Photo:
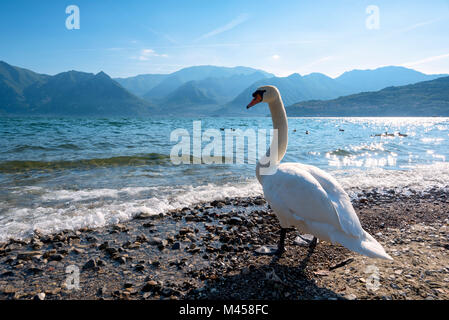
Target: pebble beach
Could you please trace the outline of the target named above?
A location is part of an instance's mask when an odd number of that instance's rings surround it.
[[[82,299],[137,299],[183,299],[190,300],[213,299],[317,300],[366,299],[397,300],[430,300],[449,299],[449,193],[444,189],[432,189],[425,193],[407,195],[391,193],[380,193],[375,190],[361,192],[353,203],[363,227],[381,243],[395,261],[371,259],[349,251],[341,246],[319,241],[314,251],[309,250],[306,236],[293,229],[286,236],[286,252],[280,257],[259,255],[254,251],[261,246],[277,244],[280,228],[276,217],[262,197],[228,198],[203,203],[158,215],[143,213],[126,222],[94,229],[65,230],[54,234],[44,234],[37,229],[30,238],[12,239],[0,244],[0,299],[35,299],[39,300]]]

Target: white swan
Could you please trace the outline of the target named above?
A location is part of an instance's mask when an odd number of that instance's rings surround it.
[[[379,243],[369,234],[362,227],[347,194],[339,184],[331,175],[316,167],[299,163],[280,163],[286,152],[288,139],[288,129],[286,112],[278,89],[273,86],[263,86],[253,93],[253,99],[247,108],[251,107],[260,102],[265,102],[269,104],[274,129],[277,129],[277,139],[273,139],[270,150],[277,150],[277,156],[272,154],[274,171],[267,174],[263,164],[268,163],[270,158],[266,155],[257,163],[256,170],[257,179],[261,183],[265,197],[279,220],[281,227],[281,235],[279,244],[276,250],[270,253],[282,254],[284,250],[284,240],[288,228],[294,227],[301,232],[311,234],[320,239],[334,243],[338,243],[351,250],[370,257],[392,260]],[[316,238],[310,243],[313,248],[316,244]]]

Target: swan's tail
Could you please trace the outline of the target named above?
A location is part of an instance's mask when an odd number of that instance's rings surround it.
[[[339,233],[333,240],[334,240],[349,249],[356,252],[371,258],[377,258],[389,260],[393,260],[391,256],[387,254],[382,245],[375,240],[370,234],[364,231],[364,238],[353,238],[343,233]]]

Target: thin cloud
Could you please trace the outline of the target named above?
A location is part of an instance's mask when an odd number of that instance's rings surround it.
[[[196,39],[195,41],[198,41],[206,39],[217,35],[230,30],[243,23],[249,19],[249,16],[246,14],[241,14],[236,18],[225,25],[213,30],[212,31],[205,34]]]
[[[449,53],[447,54],[433,56],[413,62],[405,63],[401,66],[410,67],[411,67],[424,64],[431,62],[440,60],[444,59],[449,58]]]
[[[424,26],[432,24],[441,20],[443,19],[441,18],[436,18],[438,19],[433,19],[431,20],[418,23],[415,24],[399,30],[397,32],[401,33],[410,31]]]
[[[138,58],[137,59],[141,61],[146,61],[150,59],[152,57],[163,57],[165,58],[169,56],[166,54],[161,54],[157,53],[152,49],[142,49]]]
[[[403,28],[392,31],[391,33],[386,36],[386,38],[391,38],[389,37],[397,36],[410,31],[429,25],[430,25],[445,19],[446,18],[438,18],[434,19],[417,23]]]
[[[318,65],[324,62],[326,62],[335,59],[335,57],[331,56],[327,56],[316,60],[304,66],[303,68],[310,68],[310,67]]]
[[[179,43],[175,40],[169,35],[165,33],[155,30],[151,28],[147,28],[147,30],[151,32],[157,36],[162,38],[173,44],[177,44]]]

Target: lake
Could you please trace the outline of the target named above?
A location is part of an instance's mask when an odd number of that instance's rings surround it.
[[[193,123],[200,120],[202,133],[209,129],[224,133],[235,130],[268,130],[272,128],[271,118],[204,118],[200,119],[132,118],[96,119],[64,118],[0,118],[0,242],[12,237],[24,237],[36,228],[46,232],[85,227],[94,227],[128,220],[140,212],[159,213],[188,206],[198,202],[230,197],[259,195],[262,191],[255,177],[255,163],[175,164],[171,161],[170,154],[177,142],[169,139],[175,129],[184,129],[193,136]],[[404,193],[425,192],[431,188],[449,188],[449,118],[289,118],[289,145],[283,162],[300,162],[315,165],[333,174],[352,197],[357,197],[358,191],[377,188],[379,192],[395,191]],[[243,153],[248,153],[254,146],[245,143]],[[203,139],[202,148],[209,143]]]

